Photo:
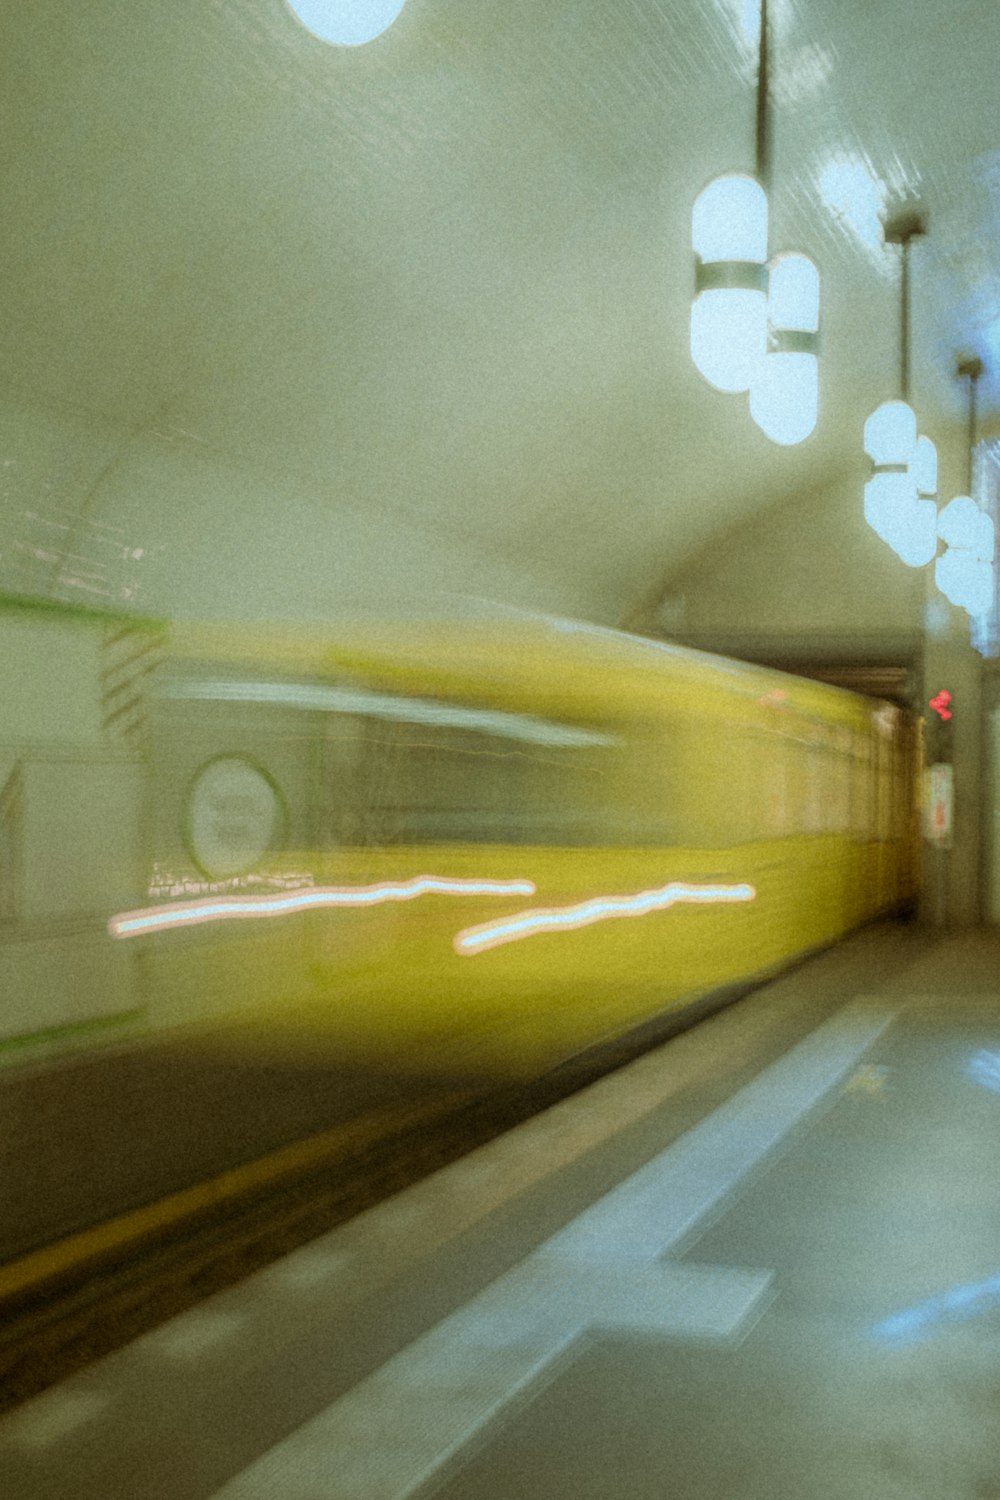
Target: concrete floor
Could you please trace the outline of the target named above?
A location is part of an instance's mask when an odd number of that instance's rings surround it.
[[[799,1130],[793,1145],[685,1251],[690,1259],[719,1266],[774,1268],[774,1298],[743,1337],[727,1345],[594,1335],[533,1402],[500,1429],[439,1493],[448,1500],[585,1500],[622,1495],[634,1500],[803,1497],[813,1500],[984,1500],[1000,1493],[1000,1004],[953,999],[908,1013],[872,1048],[829,1108]],[[995,1060],[980,1073],[970,1062],[987,1052]]]
[[[959,1500],[1000,1499],[1000,939],[987,932],[942,937],[889,925],[870,929],[526,1125],[113,1355],[0,1422],[0,1493],[31,1500],[515,1500]]]

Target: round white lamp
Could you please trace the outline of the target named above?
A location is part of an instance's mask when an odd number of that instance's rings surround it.
[[[937,496],[937,450],[932,440],[925,435],[920,435],[917,440],[910,467],[915,480],[918,495],[929,498]]]
[[[768,211],[766,194],[755,178],[742,174],[728,174],[708,184],[695,201],[692,213],[692,243],[696,261],[696,296],[691,310],[690,345],[693,362],[707,381],[721,392],[734,393],[748,390],[767,347],[767,245]]]
[[[772,441],[785,446],[801,442],[814,431],[818,414],[818,372],[819,274],[814,262],[800,253],[788,253],[777,256],[769,266],[768,317],[768,347],[749,388],[749,408],[754,421]]]
[[[917,445],[916,419],[911,407],[904,401],[892,400],[883,403],[867,418],[864,429],[864,450],[877,469],[909,467],[912,463]]]
[[[402,10],[405,0],[287,0],[289,6],[303,26],[319,39],[335,45],[356,46],[372,41],[390,27]]]

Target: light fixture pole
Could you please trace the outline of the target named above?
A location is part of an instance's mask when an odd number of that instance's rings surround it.
[[[760,0],[754,174],[731,173],[711,181],[696,198],[692,214],[692,243],[695,259],[695,298],[691,309],[690,345],[693,362],[711,386],[726,393],[748,392],[751,417],[772,441],[785,446],[801,442],[815,427],[818,411],[819,276],[813,261],[801,254],[779,254],[768,264],[768,199],[772,175],[772,121],[769,96],[770,44],[767,0]]]
[[[968,494],[957,496],[942,509],[937,521],[937,535],[946,542],[946,550],[935,562],[935,584],[951,603],[964,608],[975,619],[987,614],[994,605],[994,566],[995,530],[992,518],[981,510],[972,497],[974,455],[976,443],[976,388],[983,369],[982,361],[975,356],[957,361],[957,375],[969,380],[968,455]]]
[[[772,123],[769,105],[769,35],[767,0],[760,0],[760,19],[755,132],[756,148],[756,178],[767,194],[771,192]]]
[[[977,384],[983,373],[983,361],[974,355],[967,358],[959,358],[956,363],[956,373],[961,378],[969,378],[968,449],[968,491],[971,496],[973,486],[973,476],[974,454],[977,438]]]
[[[901,302],[900,379],[901,399],[908,403],[910,387],[910,276],[909,253],[912,238],[926,234],[926,222],[916,210],[910,209],[886,223],[884,230],[885,243],[898,243],[901,248],[900,286]]]
[[[910,282],[909,249],[912,239],[927,232],[925,219],[913,208],[885,224],[885,243],[898,243],[901,248],[900,291],[900,399],[882,403],[867,419],[864,429],[864,448],[872,464],[872,474],[863,491],[865,520],[908,566],[921,567],[933,560],[937,549],[936,513],[937,463],[936,448],[930,439],[917,433],[916,417],[910,405]]]

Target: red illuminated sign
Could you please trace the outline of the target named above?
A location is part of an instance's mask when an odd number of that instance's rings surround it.
[[[946,705],[952,701],[950,693],[946,690],[943,690],[933,698],[929,700],[929,706],[937,712],[944,722],[952,717],[952,712]]]

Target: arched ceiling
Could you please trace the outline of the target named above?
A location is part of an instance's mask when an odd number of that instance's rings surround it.
[[[776,448],[752,425],[744,397],[721,397],[702,382],[688,356],[691,200],[712,175],[753,165],[754,54],[740,0],[408,0],[396,24],[367,47],[335,48],[315,40],[280,0],[39,0],[8,10],[0,59],[0,128],[5,145],[0,243],[1,589],[160,612],[326,615],[453,591],[617,622],[658,577],[755,511],[858,472],[863,417],[898,390],[897,252],[868,242],[837,195],[849,179],[925,204],[931,233],[913,248],[913,401],[933,437],[964,421],[964,393],[952,374],[956,351],[982,354],[984,432],[1000,407],[1000,157],[995,96],[1000,13],[992,0],[773,2],[775,166],[771,245],[811,253],[823,274],[821,417],[815,435],[795,449]]]

